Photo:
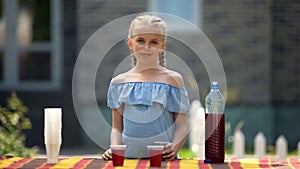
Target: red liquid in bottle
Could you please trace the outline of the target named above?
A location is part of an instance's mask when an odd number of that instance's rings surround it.
[[[225,141],[224,137],[225,135],[225,123],[224,114],[205,114],[205,119],[206,117],[205,124],[205,156],[206,160],[211,160],[212,163],[223,163],[224,161],[224,157],[225,151],[224,147]]]

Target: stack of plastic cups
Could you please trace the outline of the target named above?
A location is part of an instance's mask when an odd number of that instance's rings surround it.
[[[61,133],[62,131],[62,109],[60,108],[45,108],[44,111],[45,114],[44,119],[45,128],[44,129],[44,136],[46,149],[47,159],[47,163],[57,163],[58,161],[59,154],[62,141]]]

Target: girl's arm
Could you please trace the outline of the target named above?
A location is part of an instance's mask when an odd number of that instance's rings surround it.
[[[116,109],[112,109],[112,128],[110,140],[112,145],[120,145],[122,142],[122,138],[123,122],[123,118],[122,114],[123,112],[122,108],[123,106],[119,107],[121,108]]]
[[[186,114],[184,114],[174,113],[175,117],[175,131],[173,137],[172,143],[167,145],[166,148],[166,149],[163,153],[163,158],[170,160],[174,160],[176,157],[179,150],[180,150],[184,143],[185,143],[188,132],[188,127],[187,118]]]
[[[122,144],[122,139],[123,121],[123,115],[122,117],[123,109],[123,104],[120,108],[116,109],[112,109],[112,129],[110,139],[111,145],[118,145]],[[102,157],[104,160],[108,160],[112,159],[112,156],[111,149],[108,149],[102,156]]]

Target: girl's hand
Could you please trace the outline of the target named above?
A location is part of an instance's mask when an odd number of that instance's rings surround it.
[[[102,154],[102,159],[107,160],[111,160],[112,158],[112,154],[111,149],[107,149],[109,150],[106,150],[104,154]]]
[[[170,161],[176,159],[178,150],[175,150],[173,143],[168,143],[165,147],[164,151],[163,152],[163,159],[170,160]]]

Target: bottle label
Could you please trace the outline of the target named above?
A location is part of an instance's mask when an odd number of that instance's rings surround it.
[[[223,114],[224,110],[224,106],[223,103],[222,103],[219,101],[207,101],[206,104],[206,113],[211,114]]]

